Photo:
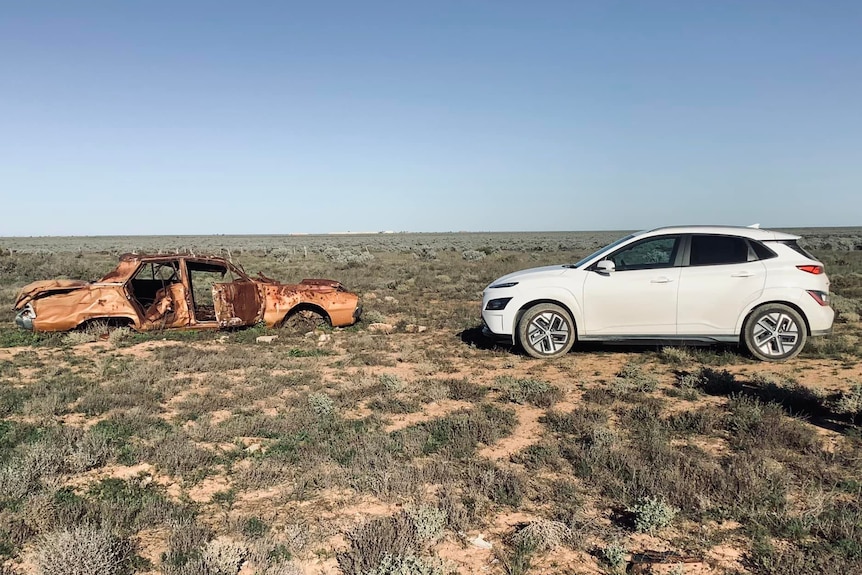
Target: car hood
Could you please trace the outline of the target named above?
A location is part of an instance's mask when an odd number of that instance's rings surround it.
[[[265,275],[259,271],[255,280],[259,283],[267,284],[292,291],[310,291],[326,293],[335,291],[338,292],[344,292],[348,291],[339,281],[328,279],[319,278],[303,279],[299,284],[286,284]]]
[[[493,285],[503,283],[530,281],[559,276],[569,271],[569,267],[561,265],[555,265],[533,268],[514,272],[499,278],[489,285]]]
[[[51,295],[59,293],[66,293],[89,286],[89,282],[81,280],[75,280],[59,279],[57,280],[44,280],[33,282],[25,286],[19,291],[14,305],[14,309],[21,309],[29,302],[41,296]]]

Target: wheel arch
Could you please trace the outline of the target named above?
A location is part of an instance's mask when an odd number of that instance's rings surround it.
[[[331,326],[332,322],[332,319],[326,310],[322,307],[313,303],[302,301],[288,310],[286,312],[279,320],[275,322],[275,326],[282,326],[295,315],[303,311],[311,311],[321,315]]]
[[[574,331],[575,341],[577,341],[579,328],[577,317],[570,306],[564,302],[557,299],[549,298],[538,298],[525,303],[520,307],[515,315],[512,333],[516,344],[518,343],[517,329],[524,314],[531,308],[541,304],[552,304],[562,307],[569,315],[572,321]]]
[[[739,331],[738,335],[740,344],[744,345],[745,330],[749,320],[756,310],[764,306],[776,304],[786,306],[791,308],[798,313],[803,320],[807,336],[811,337],[811,330],[809,320],[803,309],[799,305],[794,302],[782,299],[776,299],[760,302],[754,305],[744,314],[743,319],[739,326]]]

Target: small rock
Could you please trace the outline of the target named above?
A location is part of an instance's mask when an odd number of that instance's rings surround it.
[[[255,453],[261,450],[262,448],[261,444],[257,443],[255,443],[250,445],[245,449],[250,453]]]
[[[385,296],[384,299],[385,302],[394,304],[398,304],[398,300],[395,297],[391,296]]]
[[[319,335],[318,340],[319,343],[324,343],[330,340],[331,338],[330,334],[323,333]]]
[[[408,333],[412,333],[416,332],[417,328],[418,327],[414,324],[408,324],[404,326],[404,331]]]
[[[420,325],[418,326],[417,327],[417,333],[422,333],[428,330],[427,326]]]
[[[492,544],[483,538],[482,534],[478,534],[475,538],[468,540],[474,546],[481,549],[492,549]]]
[[[258,336],[255,341],[258,343],[271,343],[280,336],[276,335],[270,335],[268,336]]]
[[[368,292],[363,295],[363,298],[367,300],[374,300],[378,297],[376,293],[372,292]]]

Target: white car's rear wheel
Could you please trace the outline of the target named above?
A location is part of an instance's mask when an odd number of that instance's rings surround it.
[[[553,358],[563,356],[572,348],[576,337],[574,323],[569,313],[559,305],[547,303],[541,303],[530,308],[523,314],[518,325],[518,335],[519,341],[526,353],[535,358]]]
[[[755,309],[749,317],[745,325],[743,337],[746,347],[756,358],[766,361],[780,361],[792,358],[799,354],[805,345],[807,338],[807,328],[802,316],[794,309],[786,305],[780,304],[766,304]]]

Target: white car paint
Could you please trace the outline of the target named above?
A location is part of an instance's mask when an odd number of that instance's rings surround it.
[[[540,303],[560,305],[570,315],[576,332],[572,339],[595,341],[656,341],[740,342],[744,340],[747,317],[762,315],[770,304],[787,305],[802,318],[804,336],[823,335],[831,330],[834,312],[828,304],[829,281],[821,264],[795,245],[800,236],[762,229],[718,226],[688,226],[656,229],[626,236],[573,265],[547,266],[510,273],[491,283],[483,293],[482,315],[487,334],[517,344],[519,323],[525,312]],[[748,252],[719,253],[717,260],[737,258],[748,261],[713,261],[705,246],[743,248],[747,245]],[[640,246],[670,245],[673,238],[679,238],[672,251],[638,253]],[[785,359],[782,347],[760,359]],[[815,274],[800,270],[798,266],[819,266],[822,273]],[[499,310],[491,303],[507,298],[508,302]],[[825,306],[809,292],[824,294]],[[631,256],[644,258],[632,265]],[[652,264],[650,258],[660,262],[665,257],[667,262]]]

